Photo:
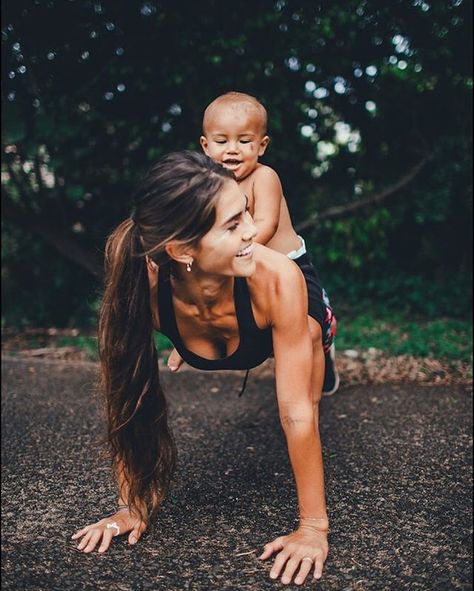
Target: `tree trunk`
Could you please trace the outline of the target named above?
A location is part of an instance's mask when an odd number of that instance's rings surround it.
[[[5,221],[13,223],[28,232],[39,236],[66,258],[75,263],[99,279],[103,277],[103,269],[100,260],[76,241],[73,236],[59,231],[45,220],[43,216],[34,213],[30,211],[26,212],[21,208],[12,203],[11,199],[4,193],[2,201],[2,209]]]

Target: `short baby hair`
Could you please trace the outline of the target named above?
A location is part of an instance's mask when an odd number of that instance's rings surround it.
[[[231,91],[219,96],[208,105],[204,112],[202,127],[205,135],[207,125],[212,114],[215,109],[222,106],[245,106],[249,107],[257,113],[260,119],[262,128],[262,134],[264,135],[267,130],[267,111],[260,101],[253,96],[248,94],[234,91]]]

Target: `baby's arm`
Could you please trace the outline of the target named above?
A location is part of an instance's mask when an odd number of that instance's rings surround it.
[[[280,210],[282,195],[282,188],[280,180],[276,172],[268,166],[260,166],[255,173],[253,186],[254,206],[253,217],[254,223],[257,228],[257,234],[254,240],[259,243],[266,244],[274,235],[278,229],[280,214]]]

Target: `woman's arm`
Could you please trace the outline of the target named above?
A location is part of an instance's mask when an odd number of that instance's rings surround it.
[[[119,491],[117,509],[115,513],[102,519],[95,523],[85,527],[75,533],[71,538],[74,540],[81,538],[77,548],[81,551],[88,553],[93,551],[98,545],[98,552],[102,553],[108,550],[113,537],[128,533],[128,543],[133,545],[138,541],[143,533],[146,529],[146,524],[141,520],[139,516],[133,515],[128,508],[128,486],[123,474],[123,470],[119,467],[116,472],[117,483]]]
[[[282,582],[289,582],[299,566],[296,582],[302,582],[314,564],[314,578],[321,576],[323,564],[327,554],[327,539],[328,523],[325,499],[323,463],[319,433],[317,408],[320,392],[313,392],[312,376],[314,361],[313,346],[309,329],[307,311],[307,291],[303,276],[295,264],[285,259],[269,300],[273,302],[271,311],[273,332],[277,395],[280,419],[287,443],[289,456],[296,482],[300,519],[300,527],[290,535],[282,537],[267,545],[261,558],[268,558],[274,551],[279,551],[270,575],[276,579],[283,569]]]

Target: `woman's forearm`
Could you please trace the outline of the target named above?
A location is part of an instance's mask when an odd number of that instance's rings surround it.
[[[123,466],[122,462],[119,461],[116,470],[116,477],[118,492],[118,505],[129,505],[129,488],[128,483],[125,477]]]
[[[323,460],[319,431],[314,424],[309,425],[305,423],[286,427],[285,430],[290,460],[295,477],[299,508],[300,519],[310,518],[321,520],[321,530],[327,521],[327,514],[325,496]]]

